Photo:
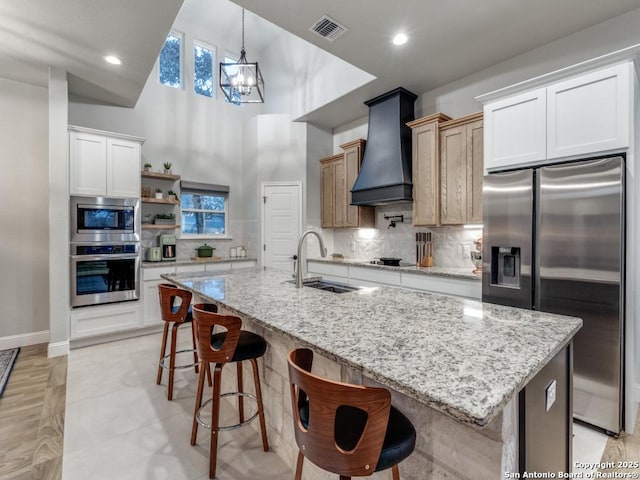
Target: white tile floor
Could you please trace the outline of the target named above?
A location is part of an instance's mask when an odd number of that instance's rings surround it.
[[[573,427],[574,438],[573,445],[573,453],[574,473],[588,473],[592,474],[596,471],[592,468],[585,468],[581,465],[588,464],[592,464],[600,462],[607,442],[608,437],[604,434],[591,429],[574,422]]]
[[[163,378],[163,385],[158,386],[155,382],[161,335],[155,334],[136,338],[73,350],[69,354],[64,439],[63,480],[109,480],[144,479],[199,480],[208,478],[209,458],[209,430],[199,428],[198,443],[194,448],[189,444],[196,385],[195,374],[192,369],[177,371],[173,402],[166,399],[167,372]],[[281,479],[294,477],[292,471],[274,452],[263,452],[260,437],[252,428],[242,428],[220,434],[217,476],[220,480],[265,479]],[[184,329],[178,339],[190,341],[188,330]],[[223,408],[222,416],[228,416],[234,410]]]
[[[141,479],[203,480],[208,478],[209,446],[208,430],[200,427],[197,446],[193,447],[189,444],[192,414],[195,398],[196,378],[192,369],[176,371],[173,402],[166,399],[167,372],[161,386],[155,384],[161,335],[155,334],[141,337],[72,350],[69,356],[64,436],[63,480],[87,480]],[[223,480],[264,479],[293,479],[292,469],[273,452],[263,453],[260,437],[251,427],[230,431],[220,435],[217,479]],[[574,423],[574,462],[599,462],[607,440],[606,436]],[[191,339],[185,328],[179,338],[183,349]],[[230,405],[221,414],[228,418],[234,411]]]

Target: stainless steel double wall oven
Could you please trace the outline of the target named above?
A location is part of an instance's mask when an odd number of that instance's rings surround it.
[[[140,232],[139,199],[135,198],[82,197],[72,196],[70,203],[70,250],[71,306],[76,307],[134,300],[139,299],[140,285]]]

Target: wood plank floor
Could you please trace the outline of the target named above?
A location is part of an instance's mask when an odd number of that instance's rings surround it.
[[[636,466],[640,461],[640,414],[636,418],[635,435],[629,435],[623,432],[618,439],[608,438],[601,462],[607,464],[605,468],[600,469],[601,472],[612,473],[612,472],[621,473],[626,473],[628,478],[640,478],[640,465]],[[639,476],[629,477],[629,474],[636,474]]]
[[[47,344],[22,347],[3,395],[0,399],[0,478],[8,480],[60,480],[62,472],[63,436],[66,390],[67,356],[47,358]]]

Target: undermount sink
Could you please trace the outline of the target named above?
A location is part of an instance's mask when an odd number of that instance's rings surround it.
[[[363,288],[361,287],[355,286],[338,283],[320,279],[313,279],[309,280],[303,281],[303,287],[309,287],[335,293],[347,293],[360,290]],[[295,283],[295,281],[290,281],[290,283]]]

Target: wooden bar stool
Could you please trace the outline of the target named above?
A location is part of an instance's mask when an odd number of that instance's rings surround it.
[[[398,464],[412,453],[415,447],[416,433],[412,424],[405,416],[391,405],[391,395],[387,389],[341,383],[322,378],[312,374],[313,352],[308,349],[295,349],[289,353],[288,360],[295,437],[299,450],[295,475],[295,480],[301,480],[304,457],[322,469],[339,475],[340,480],[347,480],[354,476],[371,476],[374,472],[392,468],[393,480],[400,480]]]
[[[196,373],[198,373],[198,359],[196,347],[195,331],[192,320],[191,305],[192,293],[170,284],[159,284],[158,289],[162,320],[164,321],[163,335],[157,377],[157,385],[161,383],[163,371],[167,367],[169,371],[169,379],[167,396],[168,400],[172,400],[173,395],[174,373],[176,369],[180,369],[194,367]],[[191,324],[193,349],[185,349],[176,351],[177,345],[177,336],[178,328],[185,324]],[[193,352],[194,363],[176,365],[176,354]],[[166,354],[168,331],[172,324],[170,352]],[[177,297],[182,301],[179,305],[174,305]],[[169,365],[166,364],[168,359]]]
[[[218,314],[216,304],[195,304],[193,308],[197,348],[200,361],[200,369],[191,437],[191,446],[196,444],[198,424],[211,429],[210,446],[210,467],[209,476],[213,479],[216,473],[218,432],[236,429],[249,423],[259,416],[263,447],[265,453],[269,449],[266,430],[257,359],[265,354],[267,344],[261,336],[241,329],[241,319],[237,316]],[[234,425],[219,426],[220,399],[227,396],[238,396],[239,423]],[[237,366],[238,391],[221,394],[221,378],[223,365],[234,362]],[[247,360],[251,362],[254,378],[255,396],[243,391],[242,367],[241,362]],[[202,405],[202,399],[205,375],[210,376],[210,363],[215,364],[213,379],[213,397]],[[244,415],[244,396],[257,402],[257,412],[245,421]],[[200,420],[200,412],[210,402],[212,403],[211,418],[211,426]],[[213,330],[217,327],[221,331],[217,333]]]

